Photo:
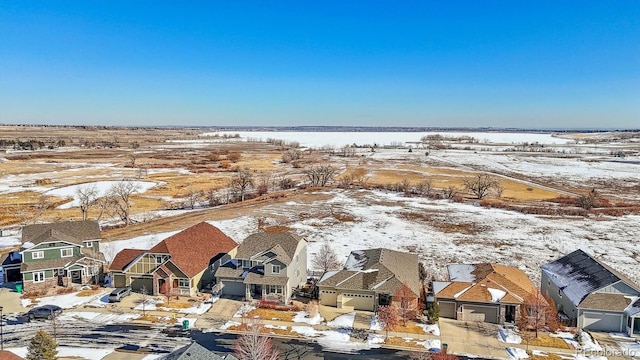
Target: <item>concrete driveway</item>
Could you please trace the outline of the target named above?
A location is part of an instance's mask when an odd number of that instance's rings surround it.
[[[232,318],[233,316],[238,310],[243,303],[242,301],[234,300],[226,298],[221,298],[213,304],[211,308],[207,313],[209,315],[214,317],[227,318]]]
[[[22,294],[17,293],[12,289],[4,287],[0,287],[0,303],[3,307],[3,314],[23,313],[26,310],[21,306],[20,298]]]

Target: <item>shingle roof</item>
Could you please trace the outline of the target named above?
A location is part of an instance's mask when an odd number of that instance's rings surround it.
[[[148,253],[159,253],[170,254],[172,263],[182,270],[187,276],[192,277],[196,275],[209,266],[209,263],[216,255],[228,253],[238,245],[236,242],[217,228],[205,222],[201,222],[178,233],[170,237],[165,239],[148,251]]]
[[[420,296],[420,283],[418,271],[418,255],[380,248],[366,250],[352,251],[345,264],[344,269],[323,280],[318,286],[330,286],[341,289],[364,290],[395,293],[404,283],[415,295]]]
[[[22,360],[25,359],[7,350],[0,350],[0,360]]]
[[[27,225],[22,230],[22,243],[29,242],[36,244],[45,241],[49,241],[48,236],[52,236],[54,239],[58,238],[76,243],[81,245],[83,240],[101,239],[99,222],[87,220],[85,221],[71,221],[54,223]]]
[[[57,259],[47,260],[39,260],[31,262],[22,263],[21,268],[21,272],[29,272],[48,269],[54,269],[63,268],[83,258],[84,257],[69,257]]]
[[[489,263],[483,263],[479,264],[458,264],[447,266],[450,273],[450,278],[458,278],[471,280],[473,281],[454,281],[442,288],[434,295],[438,298],[449,299],[455,299],[459,301],[482,302],[522,303],[525,297],[535,291],[535,287],[523,271],[519,269],[502,265]]]
[[[607,293],[594,293],[589,295],[580,303],[579,308],[582,309],[603,310],[614,311],[618,311],[623,312],[631,303],[631,299],[621,294]]]
[[[289,265],[294,257],[297,248],[300,241],[305,241],[304,239],[294,234],[282,232],[271,233],[265,232],[250,234],[238,247],[236,258],[241,259],[249,259],[255,256],[266,252],[270,250],[278,255],[278,259],[282,261],[285,265]]]
[[[109,267],[110,270],[123,271],[132,261],[145,252],[145,250],[137,249],[124,249],[117,253]]]
[[[229,354],[219,355],[213,352],[208,350],[196,342],[190,344],[178,349],[160,359],[167,360],[237,360],[233,355]]]
[[[547,274],[550,280],[561,289],[567,298],[571,301],[573,305],[578,306],[590,293],[607,286],[622,281],[636,290],[640,291],[640,287],[623,275],[590,256],[582,250],[577,250],[541,267],[542,271]]]

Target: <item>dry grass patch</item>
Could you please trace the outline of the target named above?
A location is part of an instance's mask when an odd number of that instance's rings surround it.
[[[278,320],[282,321],[291,322],[295,314],[295,313],[287,311],[282,311],[271,309],[267,309],[260,308],[252,310],[248,313],[247,317],[256,319],[271,320]]]
[[[173,300],[175,301],[169,301],[168,303],[164,303],[160,306],[172,309],[183,309],[190,308],[196,306],[196,304],[190,302],[182,301],[177,301]]]
[[[411,321],[408,321],[405,326],[401,325],[396,326],[393,330],[395,332],[399,332],[415,334],[425,334],[424,329],[416,323]]]
[[[136,320],[145,321],[146,321],[154,323],[169,322],[167,321],[171,320],[164,317],[152,315],[146,315],[136,319]]]
[[[538,355],[534,355],[530,352],[528,352],[530,360],[560,360],[564,358],[558,355],[559,354],[551,353],[547,353],[547,356]]]
[[[522,344],[525,345],[528,343],[533,346],[537,346],[554,348],[565,349],[571,349],[568,343],[562,339],[557,337],[552,337],[548,335],[544,334],[537,337],[529,341],[526,340],[527,336],[522,336],[523,340]]]
[[[417,344],[415,339],[406,340],[405,338],[393,337],[388,337],[384,342],[386,345],[399,346],[416,348],[420,348],[424,349],[424,346],[422,345]]]

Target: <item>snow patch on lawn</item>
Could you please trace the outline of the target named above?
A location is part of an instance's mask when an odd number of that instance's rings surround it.
[[[436,336],[440,336],[440,330],[438,324],[416,324],[419,326],[423,328],[423,330],[426,334],[430,334]]]
[[[510,359],[516,360],[523,359],[527,359],[530,357],[529,356],[525,350],[520,348],[511,347],[507,347],[506,349],[507,353],[508,354]]]
[[[327,322],[327,326],[337,328],[352,328],[355,318],[355,312],[351,312],[353,313],[344,314],[337,317],[334,320]]]
[[[77,296],[78,292],[66,294],[43,297],[37,299],[37,304],[34,304],[34,306],[50,305],[56,305],[64,309],[72,308],[92,302],[101,298],[109,293],[108,291],[102,293],[90,296]],[[32,299],[21,299],[21,303],[23,307],[27,307],[32,304]]]
[[[428,339],[424,341],[419,341],[415,344],[422,345],[427,349],[434,352],[439,352],[441,348],[441,341],[437,339]]]
[[[375,315],[371,317],[370,322],[370,330],[373,331],[381,331],[383,330],[383,326],[381,322],[378,319],[377,315]]]
[[[112,313],[89,312],[77,311],[71,312],[63,312],[57,319],[64,320],[73,321],[79,319],[89,322],[94,323],[107,324],[128,322],[141,316],[139,314],[127,313],[122,314]]]
[[[256,309],[256,307],[250,304],[243,304],[237,311],[233,316],[235,318],[240,318],[244,317],[250,312],[255,309]]]
[[[308,313],[305,311],[298,311],[294,316],[292,320],[293,322],[300,323],[306,323],[312,325],[316,325],[321,324],[324,320],[323,316],[322,318],[319,313],[314,316],[315,317],[310,317]]]
[[[236,326],[240,326],[241,324],[240,322],[232,321],[228,321],[219,328],[222,330],[226,330],[231,327]]]
[[[506,343],[514,344],[518,344],[522,343],[522,338],[511,329],[501,328],[498,331],[498,339],[503,342]]]

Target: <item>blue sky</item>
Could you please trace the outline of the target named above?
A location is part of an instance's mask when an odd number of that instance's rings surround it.
[[[231,125],[478,126],[536,128],[640,128],[640,1],[374,1],[370,0],[308,1],[27,1],[0,1],[0,123],[227,126]]]

